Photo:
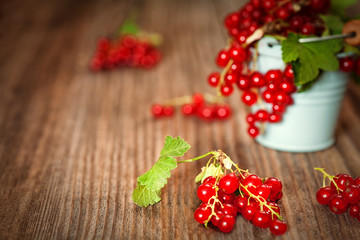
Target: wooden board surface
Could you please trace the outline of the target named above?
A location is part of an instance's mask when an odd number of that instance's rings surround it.
[[[172,177],[162,194],[162,201],[157,205],[143,209],[132,204],[131,194],[136,182],[136,177],[148,170],[155,161],[167,135],[181,136],[193,146],[185,157],[194,157],[213,149],[222,149],[244,168],[264,177],[276,176],[284,182],[284,196],[280,203],[283,214],[289,226],[289,231],[281,239],[360,239],[360,223],[346,215],[335,215],[316,202],[315,194],[322,182],[321,175],[314,172],[313,167],[324,167],[331,173],[347,173],[353,176],[360,176],[360,88],[351,83],[347,93],[336,133],[337,141],[333,147],[321,152],[300,154],[280,152],[262,147],[247,136],[244,118],[247,110],[239,101],[239,93],[234,94],[229,100],[235,110],[231,121],[207,123],[191,118],[185,118],[178,114],[171,119],[153,120],[149,113],[150,103],[198,92],[212,92],[206,83],[206,76],[217,68],[213,60],[217,50],[226,45],[227,37],[221,21],[227,13],[240,7],[245,1],[220,1],[200,0],[168,1],[164,0],[112,1],[18,1],[2,1],[0,16],[0,178],[0,239],[272,239],[270,231],[257,228],[241,217],[237,218],[235,229],[231,234],[223,234],[211,228],[207,229],[193,221],[193,212],[199,204],[194,179],[205,161],[182,165],[172,173]],[[164,37],[163,61],[153,70],[124,69],[94,74],[87,69],[88,60],[94,51],[96,39],[114,32],[130,11],[136,8],[139,14],[139,23],[144,29],[161,33]]]

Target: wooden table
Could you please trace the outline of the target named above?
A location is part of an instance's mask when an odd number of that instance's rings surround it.
[[[206,160],[182,165],[172,173],[172,177],[162,193],[162,202],[146,209],[134,205],[130,196],[136,184],[136,177],[148,170],[157,158],[166,135],[181,136],[193,146],[185,157],[197,156],[213,149],[222,149],[243,167],[261,176],[276,176],[284,182],[284,196],[279,204],[290,229],[281,239],[360,239],[360,224],[347,214],[336,215],[316,202],[315,194],[322,182],[321,174],[314,171],[314,167],[324,167],[331,173],[347,173],[353,176],[360,176],[360,88],[351,83],[347,93],[336,133],[337,141],[333,147],[321,152],[300,154],[280,152],[262,147],[247,136],[244,117],[248,110],[239,103],[239,93],[228,99],[235,111],[230,121],[208,123],[192,118],[185,118],[178,114],[169,119],[153,120],[149,112],[152,103],[197,92],[212,92],[206,81],[207,74],[217,69],[213,60],[217,50],[226,45],[227,37],[221,21],[227,13],[240,7],[245,1],[220,1],[198,0],[175,1],[157,0],[125,1],[41,1],[35,3],[31,1],[5,1],[1,2],[0,78],[0,239],[234,239],[264,239],[273,238],[269,231],[255,227],[242,217],[238,217],[234,231],[228,235],[211,228],[207,229],[194,221],[193,212],[199,204],[196,194],[197,185],[193,180]],[[88,70],[88,61],[94,51],[96,38],[113,33],[129,12],[138,9],[138,22],[144,29],[161,33],[164,38],[163,61],[153,70],[124,69],[97,73]]]

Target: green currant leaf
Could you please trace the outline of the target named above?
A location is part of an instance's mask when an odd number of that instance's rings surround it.
[[[179,137],[175,138],[173,138],[169,136],[167,136],[165,140],[165,143],[163,148],[161,151],[161,157],[167,156],[172,157],[179,157],[184,155],[188,150],[191,146],[184,140]]]
[[[129,34],[132,35],[136,35],[140,30],[138,26],[134,20],[132,19],[127,19],[121,26],[118,31],[120,35],[125,35]]]
[[[133,191],[132,198],[134,202],[138,205],[142,207],[147,207],[148,205],[152,205],[159,202],[161,199],[160,194],[161,194],[160,190],[152,190],[143,185],[141,185],[138,181],[136,189]]]
[[[289,33],[288,38],[282,42],[282,57],[284,62],[292,64],[295,76],[295,83],[299,86],[306,84],[315,80],[319,74],[319,70],[324,70],[333,71],[338,69],[339,65],[336,55],[343,47],[343,41],[340,39],[336,39],[318,42],[306,43],[299,43],[298,40],[307,36],[294,33]]]
[[[342,30],[344,23],[340,17],[339,16],[329,15],[320,15],[320,17],[324,22],[326,26],[325,34],[322,35],[338,34],[342,33]]]

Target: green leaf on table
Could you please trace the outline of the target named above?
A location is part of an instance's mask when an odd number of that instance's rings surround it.
[[[137,188],[134,190],[133,197],[134,202],[141,206],[146,205],[153,204],[161,200],[160,195],[160,191],[164,186],[167,182],[167,178],[171,177],[171,171],[177,167],[177,163],[174,157],[179,157],[184,155],[191,146],[184,140],[179,137],[175,138],[169,136],[166,137],[164,146],[162,150],[159,159],[155,163],[151,169],[141,176],[137,178],[138,182],[137,184]]]
[[[215,176],[223,173],[221,166],[215,166],[215,164],[213,163],[206,167],[204,167],[202,168],[202,172],[197,175],[195,179],[195,182],[197,182],[201,181],[201,184],[207,177],[211,176]]]
[[[306,43],[300,43],[297,41],[301,38],[305,38],[306,36],[294,33],[289,33],[288,38],[282,42],[282,58],[285,63],[290,63],[293,67],[294,72],[295,76],[295,84],[299,86],[306,84],[315,80],[318,75],[320,70],[328,70],[330,71],[337,70],[339,66],[336,54],[338,52],[342,49],[343,43],[341,39],[336,39],[318,42]]]
[[[339,16],[329,15],[320,15],[320,17],[324,22],[326,26],[326,28],[323,35],[340,34],[342,33],[342,30],[344,23],[340,17]]]
[[[335,15],[337,15],[343,18],[347,17],[346,16],[346,10],[351,6],[357,3],[357,0],[331,0],[331,7],[330,11]]]
[[[152,190],[143,185],[141,185],[138,181],[136,189],[133,191],[132,198],[134,202],[138,205],[142,207],[147,207],[148,205],[152,205],[159,202],[161,200],[160,193],[161,195],[161,191],[159,190]]]

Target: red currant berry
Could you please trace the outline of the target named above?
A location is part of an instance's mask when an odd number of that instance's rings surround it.
[[[227,105],[221,105],[223,106],[218,106],[215,111],[215,114],[217,118],[222,119],[226,119],[230,117],[232,112],[231,109],[231,107]]]
[[[224,215],[219,221],[218,227],[220,231],[226,233],[231,232],[235,223],[235,217],[230,215]]]
[[[199,116],[202,120],[209,121],[213,120],[214,114],[213,108],[209,106],[203,106],[200,109],[199,108],[197,112],[198,118]]]
[[[196,209],[194,213],[194,217],[197,222],[201,224],[204,224],[209,218],[212,212],[210,207],[206,208],[202,207],[200,207]]]
[[[280,90],[276,90],[274,93],[274,102],[281,103],[279,104],[284,103],[287,101],[287,95],[284,91]]]
[[[221,210],[226,214],[224,215],[230,215],[236,217],[237,213],[237,210],[234,205],[233,205],[229,203],[223,203],[222,208],[221,206]]]
[[[164,115],[164,111],[162,110],[164,110],[163,106],[162,106],[158,104],[154,104],[151,109],[151,112],[153,116],[159,118],[157,117],[162,117]]]
[[[275,104],[274,104],[272,109],[273,109],[274,112],[279,113],[284,113],[286,109],[286,106],[285,105]]]
[[[246,206],[247,206],[248,200],[248,198],[244,196],[239,196],[235,197],[235,198],[233,203],[239,213],[241,213],[243,208]]]
[[[282,183],[278,178],[274,177],[271,177],[267,179],[266,180],[264,183],[265,184],[271,188],[271,193],[274,194],[278,194],[282,189]]]
[[[212,222],[214,226],[218,226],[221,218],[226,214],[224,212],[220,210],[216,210],[215,213],[217,215],[213,215],[211,218],[211,222]]]
[[[290,22],[290,27],[295,30],[297,30],[302,26],[304,22],[302,17],[298,15],[296,15],[291,18],[289,24]]]
[[[256,226],[262,228],[266,228],[270,226],[271,220],[271,214],[265,211],[257,211],[259,212],[255,212],[252,218],[252,223]]]
[[[221,92],[223,96],[230,96],[233,92],[233,87],[231,85],[225,84],[226,85],[222,85],[220,89]]]
[[[225,67],[227,64],[230,58],[229,59],[229,55],[227,51],[225,50],[221,50],[218,54],[216,61],[217,64],[221,67]]]
[[[242,208],[242,214],[245,219],[250,220],[251,220],[254,214],[259,211],[260,208],[258,203],[252,202],[250,202],[248,206],[247,204],[246,206]]]
[[[285,21],[290,17],[290,13],[288,9],[284,7],[282,7],[278,8],[275,12],[275,15],[279,18]]]
[[[254,190],[259,186],[263,183],[262,182],[261,178],[254,174],[248,176],[242,181],[242,185],[245,187],[241,190],[246,194],[244,195],[249,195],[249,191],[250,193],[254,193]]]
[[[231,64],[230,69],[233,73],[241,73],[242,69],[242,67],[241,63],[233,62],[235,63]]]
[[[325,205],[329,204],[330,198],[337,193],[330,187],[323,187],[319,189],[316,194],[316,198],[319,204]]]
[[[218,198],[221,202],[222,203],[228,203],[233,204],[235,196],[234,194],[226,194],[223,190],[219,190],[218,193]]]
[[[266,15],[263,19],[264,23],[268,23],[273,22],[275,21],[275,17],[271,15]]]
[[[330,5],[330,0],[311,0],[310,5],[312,10],[316,11],[321,12],[325,11]]]
[[[242,47],[236,47],[234,46],[230,48],[229,52],[230,58],[234,60],[236,62],[243,62],[246,58],[247,57],[246,53]]]
[[[339,194],[336,194],[330,198],[329,204],[328,204],[331,211],[336,214],[341,214],[347,211],[349,204],[343,196]]]
[[[358,177],[353,180],[353,184],[360,186],[360,177]]]
[[[265,78],[266,82],[271,83],[280,81],[282,78],[282,72],[279,70],[270,70],[265,74]]]
[[[238,179],[236,175],[233,173],[229,173],[231,174],[226,175],[220,179],[219,184],[219,188],[223,190],[225,193],[230,194],[234,192],[238,189],[239,185]]]
[[[275,194],[271,193],[269,197],[269,200],[273,202],[275,202],[281,199],[283,195],[283,193],[281,190],[279,193]]]
[[[269,115],[269,122],[274,123],[280,122],[282,119],[281,115],[279,114],[277,114],[273,113]]]
[[[255,114],[256,120],[263,122],[268,120],[269,115],[267,111],[265,110],[258,110]]]
[[[273,98],[272,91],[271,91],[267,89],[268,90],[265,90],[262,94],[262,96],[265,101],[265,102],[270,103],[274,102],[273,101]]]
[[[245,104],[250,106],[256,103],[257,99],[257,95],[253,92],[249,91],[244,91],[242,95],[242,100]]]
[[[236,82],[237,85],[240,90],[245,90],[249,88],[250,86],[250,79],[246,76],[243,75],[239,76]]]
[[[204,97],[203,95],[199,93],[194,93],[192,97],[194,105],[197,107],[199,107],[203,105],[204,105],[205,102]]]
[[[173,116],[174,112],[174,108],[171,106],[165,106],[163,109],[163,115],[167,117]]]
[[[358,203],[360,200],[360,186],[352,184],[351,184],[344,189],[343,194],[344,198],[350,203]]]
[[[262,184],[256,188],[254,192],[255,195],[258,196],[262,197],[263,199],[267,200],[270,195],[271,191],[271,187],[270,187],[265,184]]]
[[[293,92],[295,87],[293,83],[289,81],[283,81],[280,85],[280,89],[281,89],[287,93],[289,93]]]
[[[220,73],[216,72],[212,73],[208,76],[208,84],[213,87],[217,87],[218,84],[220,80]]]
[[[224,78],[224,79],[226,85],[231,85],[235,83],[237,79],[237,75],[233,73],[227,73]]]
[[[196,107],[192,104],[186,104],[182,106],[181,111],[184,116],[188,116],[192,115],[196,113]]]
[[[261,73],[257,72],[256,72],[254,73],[250,76],[250,78],[251,86],[256,87],[263,87],[265,85],[265,81],[264,77]]]
[[[282,221],[278,220],[274,220],[270,225],[270,230],[272,234],[277,235],[283,235],[287,230],[287,224]]]
[[[306,25],[305,23],[301,29],[301,33],[305,35],[311,35],[315,33],[315,29],[313,25],[310,23],[306,23]]]
[[[247,37],[249,36],[249,32],[244,30],[242,31],[240,31],[236,37],[236,39],[240,44],[241,42],[241,44],[246,42]]]
[[[353,179],[350,175],[346,174],[337,174],[334,179],[336,184],[339,189],[344,190],[345,188],[353,183]],[[331,187],[336,190],[336,188],[333,182],[331,180]]]
[[[268,202],[267,205],[269,206],[264,205],[264,211],[268,212],[270,214],[272,219],[274,220],[278,219],[278,217],[275,213],[277,213],[279,216],[280,214],[280,207],[274,202]],[[276,212],[274,213],[272,211]],[[271,211],[270,209],[271,207]]]
[[[294,78],[294,73],[291,65],[287,65],[284,71],[284,74],[287,78],[292,79]]]
[[[339,67],[341,71],[345,72],[349,72],[353,71],[355,63],[353,58],[351,57],[343,57],[345,58],[340,58],[339,61]]]
[[[203,184],[207,183],[213,185],[215,185],[216,181],[216,178],[211,176],[210,176],[206,178],[205,178],[203,182]]]
[[[258,136],[260,132],[259,133],[259,129],[255,126],[249,126],[248,130],[248,134],[252,137],[254,138]]]
[[[262,3],[263,8],[268,11],[269,10],[273,9],[276,5],[276,1],[274,0],[263,0]]]
[[[246,118],[246,121],[250,124],[254,124],[256,122],[256,118],[255,115],[251,114],[248,114]]]
[[[197,195],[200,200],[204,202],[208,202],[211,197],[214,196],[215,196],[216,192],[212,185],[207,183],[200,185],[198,189],[197,190]]]
[[[354,204],[350,204],[349,209],[349,215],[354,218],[358,218],[358,217],[360,213],[360,203],[352,203]]]
[[[230,13],[232,14],[227,15],[224,22],[225,22],[225,27],[229,29],[229,28],[234,27],[236,27],[238,25],[240,18],[239,14],[236,12],[234,13]]]

